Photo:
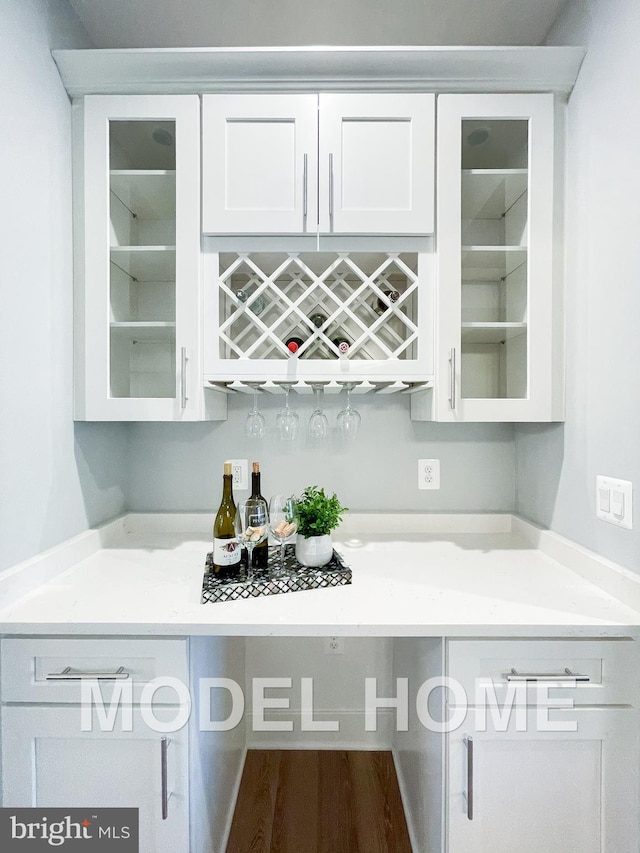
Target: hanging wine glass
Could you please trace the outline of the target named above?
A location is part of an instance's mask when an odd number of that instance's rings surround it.
[[[285,407],[281,409],[276,418],[276,427],[281,439],[287,441],[292,441],[297,438],[299,426],[299,414],[289,407],[289,401],[290,385],[284,385],[285,393]]]
[[[273,576],[278,577],[285,573],[284,557],[285,553],[285,543],[297,532],[297,521],[295,513],[295,498],[280,495],[276,495],[269,501],[269,529],[273,536],[280,544],[280,560],[278,568],[273,570]]]
[[[345,384],[345,388],[347,396],[347,404],[345,408],[338,413],[337,420],[338,425],[342,437],[346,440],[352,440],[356,437],[361,421],[361,414],[350,405],[350,393],[353,388],[353,384]]]
[[[253,406],[248,414],[245,426],[245,437],[255,439],[262,439],[266,431],[266,422],[264,417],[257,407],[257,401],[258,387],[253,385]]]
[[[253,576],[253,566],[252,555],[254,547],[267,538],[269,519],[267,505],[265,499],[253,497],[239,503],[234,521],[234,526],[238,542],[247,549],[247,580],[251,580]]]
[[[321,406],[321,401],[320,396],[323,390],[323,385],[312,385],[313,389],[316,395],[316,408],[312,413],[309,421],[308,430],[309,437],[313,440],[323,440],[327,438],[329,429],[327,417],[323,412]]]

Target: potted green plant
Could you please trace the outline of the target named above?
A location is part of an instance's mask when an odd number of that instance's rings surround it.
[[[318,567],[327,564],[332,557],[333,549],[331,533],[341,522],[343,513],[347,511],[347,507],[342,506],[335,493],[330,497],[325,494],[324,488],[308,486],[297,501],[296,512],[298,526],[295,550],[297,561],[305,566]]]

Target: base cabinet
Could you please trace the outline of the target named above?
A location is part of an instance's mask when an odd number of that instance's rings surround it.
[[[447,799],[448,853],[490,853],[544,853],[555,850],[565,853],[631,853],[638,850],[637,716],[634,710],[599,708],[561,713],[576,722],[576,732],[536,732],[535,712],[527,709],[528,731],[516,732],[511,725],[507,731],[469,731],[463,726],[449,737],[448,753],[449,773]]]
[[[122,731],[119,719],[113,731],[81,731],[79,707],[10,706],[2,708],[3,806],[8,807],[103,807],[131,807],[134,803],[139,809],[139,853],[157,853],[162,850],[183,853],[189,852],[187,733],[183,730],[165,735],[151,729],[143,719],[139,708],[133,708],[133,731]]]

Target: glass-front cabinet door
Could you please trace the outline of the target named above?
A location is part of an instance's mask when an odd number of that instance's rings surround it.
[[[82,221],[76,223],[76,418],[87,420],[192,420],[201,417],[200,357],[199,104],[197,96],[88,96],[77,109],[81,112],[76,141],[82,148],[82,156],[77,158],[76,209]]]
[[[552,241],[553,233],[553,96],[537,95],[443,95],[438,98],[438,160],[437,249],[439,317],[436,419],[447,421],[542,421],[554,419],[553,351],[558,342],[553,339]]]

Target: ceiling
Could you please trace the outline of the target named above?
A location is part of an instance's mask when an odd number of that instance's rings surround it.
[[[97,48],[124,48],[325,45],[540,45],[568,0],[69,0]]]

